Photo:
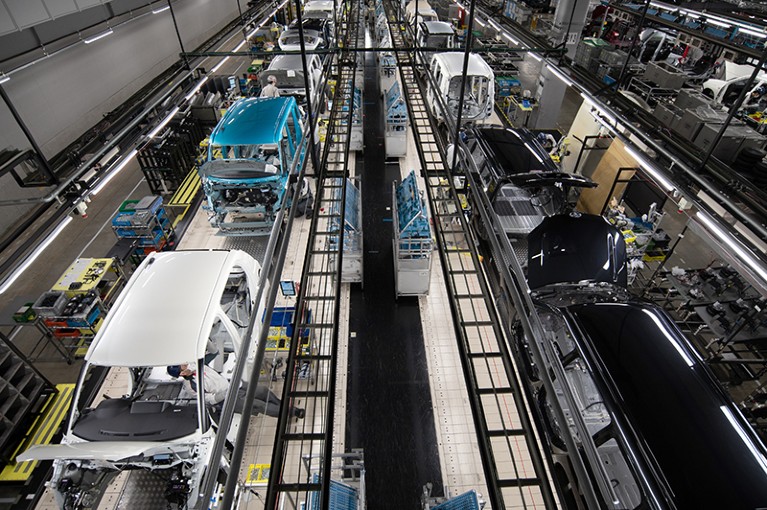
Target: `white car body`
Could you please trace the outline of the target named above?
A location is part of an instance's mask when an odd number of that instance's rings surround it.
[[[412,0],[405,6],[405,19],[409,25],[415,27],[416,22],[433,21],[439,21],[437,13],[426,0]],[[416,21],[416,5],[417,7],[417,12],[418,18]]]
[[[301,51],[300,33],[297,28],[283,31],[278,40],[278,44],[281,50],[286,51]],[[304,36],[304,46],[307,51],[312,51],[327,43],[318,31],[305,29],[303,32]]]
[[[445,99],[453,117],[457,118],[460,95],[460,83],[463,78],[463,70],[464,52],[458,52],[437,53],[433,56],[429,68],[437,89],[436,92],[430,80],[427,92],[427,100],[434,114],[440,122],[444,122],[444,116],[436,98],[441,97]],[[492,115],[494,103],[494,72],[481,56],[471,52],[467,69],[467,82],[464,97],[462,122],[477,122],[487,119]]]
[[[299,103],[303,102],[307,95],[304,78],[303,63],[301,55],[277,55],[273,59],[267,70],[261,74],[262,85],[266,85],[269,76],[275,76],[282,96],[294,96]],[[318,88],[322,73],[322,60],[318,54],[306,55],[309,78],[310,96]]]
[[[311,0],[303,5],[303,12],[316,11],[322,11],[327,12],[331,14],[331,16],[334,11],[334,2],[331,0]],[[338,2],[339,10],[343,4],[341,2]]]
[[[732,87],[736,87],[740,86],[746,82],[754,71],[754,67],[750,65],[740,64],[736,64],[730,61],[724,61],[719,70],[716,77],[708,80],[703,83],[702,88],[704,94],[713,98],[715,102],[721,104]],[[761,72],[757,77],[752,90],[767,82],[767,74]]]
[[[251,373],[260,326],[255,328],[251,337],[245,338],[249,318],[261,308],[254,304],[260,264],[243,251],[164,251],[150,255],[137,269],[109,313],[87,352],[84,365],[73,397],[72,410],[60,445],[35,446],[18,456],[16,461],[53,460],[53,475],[49,484],[61,508],[96,505],[112,478],[122,470],[139,469],[165,473],[167,478],[186,484],[188,490],[176,493],[190,508],[198,502],[200,485],[206,469],[218,469],[209,465],[211,449],[216,434],[205,400],[205,371],[214,369],[230,380],[233,355],[224,361],[225,352],[238,352],[244,343],[248,357],[244,373]],[[123,368],[130,373],[129,392],[120,398],[106,398],[94,404],[85,401],[84,385],[92,370],[103,368],[111,370]],[[184,394],[184,381],[167,375],[167,366],[186,364],[197,369],[196,387],[203,390]],[[204,371],[206,354],[210,353],[213,344],[219,354]]]

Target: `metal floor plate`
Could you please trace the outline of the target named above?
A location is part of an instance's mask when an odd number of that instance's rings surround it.
[[[252,256],[263,266],[265,254],[269,239],[269,236],[237,236],[235,237],[227,237],[224,246],[225,249],[236,249],[244,251]]]
[[[116,507],[117,509],[132,510],[166,510],[168,507],[165,497],[165,491],[167,484],[167,480],[163,477],[159,475],[144,471],[132,471],[127,478],[120,500]]]

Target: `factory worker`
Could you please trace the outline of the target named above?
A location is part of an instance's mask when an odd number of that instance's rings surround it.
[[[268,97],[266,98],[280,97],[280,92],[277,86],[277,80],[275,76],[269,75],[267,78],[267,85],[263,88],[261,92],[260,97]]]
[[[223,402],[229,387],[228,381],[220,374],[206,365],[203,374],[206,405],[215,406]],[[187,364],[183,364],[168,367],[166,372],[173,377],[181,377],[184,379],[180,398],[189,398],[196,397],[197,393],[197,389],[196,368]]]
[[[219,411],[229,389],[229,383],[224,377],[209,366],[205,365],[203,376],[205,388],[205,403]],[[281,400],[270,390],[263,386],[258,386],[255,393],[251,415],[264,414],[271,417],[278,417],[281,406]],[[167,373],[173,377],[184,377],[184,385],[178,398],[193,398],[197,396],[196,385],[196,370],[188,364],[184,364],[167,367]],[[234,408],[235,412],[241,413],[244,408],[246,389],[239,387]],[[305,410],[301,408],[291,407],[290,415],[299,418],[305,417]]]

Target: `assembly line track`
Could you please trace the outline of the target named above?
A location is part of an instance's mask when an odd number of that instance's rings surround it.
[[[391,21],[390,26],[399,68],[403,93],[406,100],[412,129],[424,178],[445,279],[447,285],[456,336],[477,435],[489,500],[493,509],[546,507],[557,508],[556,497],[552,489],[546,461],[505,337],[478,255],[474,238],[471,233],[449,170],[445,152],[446,145],[425,101],[425,84],[420,80],[414,63],[403,39],[400,22]],[[390,20],[394,19],[392,5],[387,5]],[[423,59],[421,52],[416,52],[416,58]],[[448,110],[441,104],[446,115]]]
[[[751,229],[762,241],[767,240],[767,229],[764,225],[767,217],[767,191],[759,188],[727,165],[712,158],[704,165],[698,148],[689,141],[669,132],[653,115],[640,108],[628,98],[619,93],[615,86],[605,84],[564,58],[557,62],[558,70],[577,82],[578,87],[587,93],[597,102],[599,107],[618,120],[630,134],[636,137],[658,155],[654,160],[663,168],[665,176],[672,181],[679,191],[699,209],[708,211],[715,217],[722,217],[699,197],[699,191],[703,190],[709,198]],[[474,0],[478,3],[477,13],[487,19],[497,19],[500,26],[528,46],[542,48],[541,53],[546,56],[556,49],[539,36],[532,34],[519,24],[504,16],[493,16],[498,10],[485,0]],[[738,236],[747,246],[754,246],[746,236]],[[765,260],[757,246],[751,250]],[[734,227],[722,224],[734,234],[738,235]],[[515,48],[508,48],[510,52],[519,51]],[[721,44],[721,40],[713,44]]]
[[[282,402],[271,463],[271,468],[265,503],[267,508],[276,508],[280,505],[296,508],[302,500],[307,502],[319,496],[319,508],[329,508],[335,405],[341,286],[341,274],[344,240],[344,223],[346,199],[346,181],[350,174],[349,156],[355,110],[354,98],[357,58],[354,52],[342,50],[337,59],[338,74],[321,163],[318,171],[317,194],[296,306],[296,322],[290,345]],[[354,1],[346,23],[344,47],[353,49],[360,45],[360,2]],[[307,418],[300,424],[300,432],[291,431],[291,409],[300,400],[305,407]],[[302,347],[301,334],[309,331],[309,344]],[[313,385],[306,382],[307,369]],[[313,315],[311,321],[307,320],[309,309]]]

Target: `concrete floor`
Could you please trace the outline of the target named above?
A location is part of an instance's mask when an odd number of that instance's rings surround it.
[[[151,193],[138,164],[134,159],[90,202],[86,218],[76,217],[34,262],[2,297],[4,304],[0,313],[3,323],[2,329],[25,354],[29,354],[42,336],[35,327],[9,327],[10,317],[23,303],[36,301],[42,293],[50,289],[77,257],[104,257],[117,240],[111,228],[111,220],[124,200],[141,198]],[[53,346],[48,345],[42,351],[38,348],[35,365],[52,383],[70,383],[76,380],[81,362],[77,361],[70,365],[65,362]]]

